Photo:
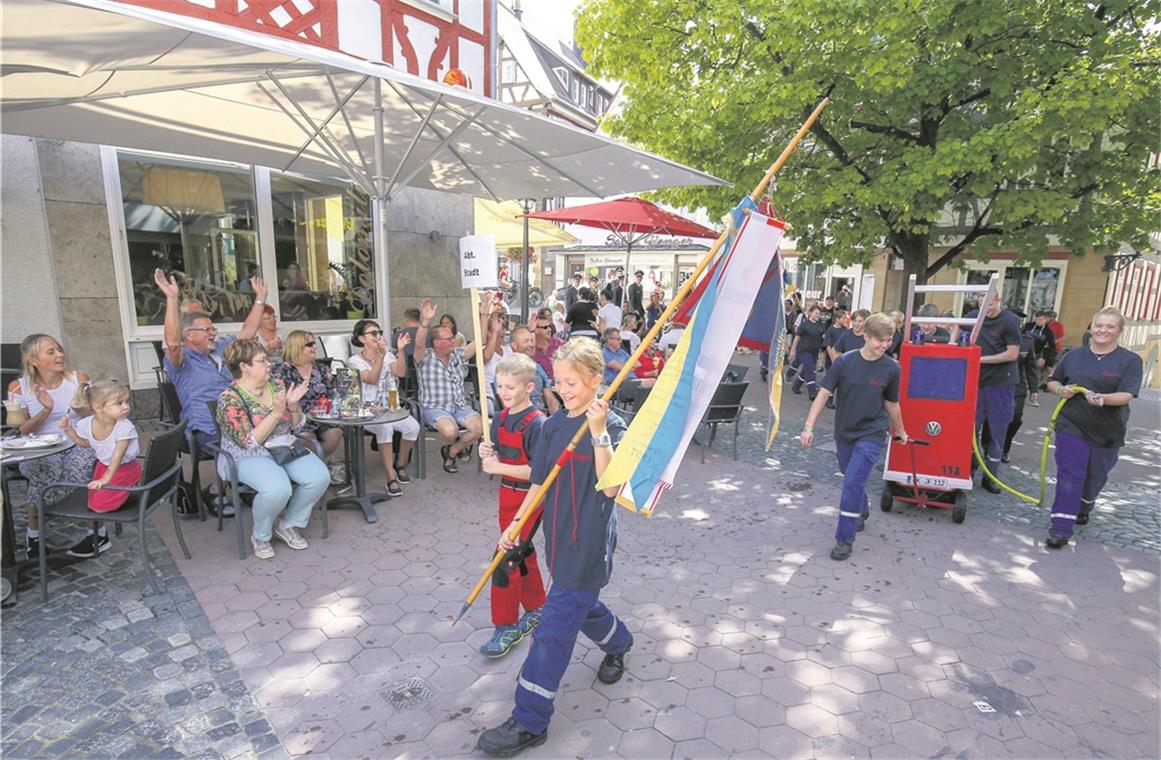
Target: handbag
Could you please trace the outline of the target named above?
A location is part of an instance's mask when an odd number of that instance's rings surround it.
[[[313,452],[312,450],[296,437],[288,433],[270,437],[262,444],[276,463],[282,466]],[[245,398],[236,389],[234,392],[241,402],[253,429],[255,425],[249,406]]]

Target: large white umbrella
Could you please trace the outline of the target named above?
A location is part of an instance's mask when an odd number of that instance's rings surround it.
[[[552,196],[604,196],[688,184],[726,184],[717,178],[620,143],[471,93],[413,77],[390,67],[302,43],[202,20],[104,0],[4,0],[0,23],[3,78],[0,93],[0,130],[8,133],[209,157],[309,174],[345,174],[368,193],[379,230],[375,236],[376,256],[386,278],[386,201],[403,185],[503,200]]]

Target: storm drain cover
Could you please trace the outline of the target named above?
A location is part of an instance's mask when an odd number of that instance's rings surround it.
[[[396,712],[401,712],[415,708],[425,704],[435,697],[436,693],[432,686],[420,677],[411,677],[380,693],[380,697]]]

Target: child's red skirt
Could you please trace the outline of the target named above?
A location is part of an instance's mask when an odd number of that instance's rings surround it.
[[[131,494],[122,491],[102,490],[90,490],[88,500],[88,509],[97,512],[110,512],[119,509],[126,501]],[[108,485],[125,486],[133,486],[140,483],[143,471],[139,460],[134,460],[122,463]],[[93,480],[97,480],[103,477],[109,467],[103,463],[97,460],[93,474]]]

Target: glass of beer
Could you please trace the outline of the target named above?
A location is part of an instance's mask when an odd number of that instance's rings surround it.
[[[388,410],[395,411],[399,409],[399,404],[398,389],[394,387],[388,389]]]

